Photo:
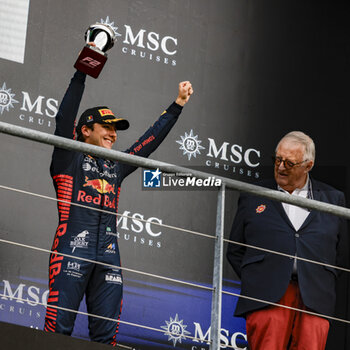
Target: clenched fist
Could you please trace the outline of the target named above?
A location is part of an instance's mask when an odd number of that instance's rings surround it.
[[[191,85],[190,81],[184,81],[179,83],[179,93],[177,98],[175,102],[180,105],[183,106],[187,103],[190,97],[193,93],[192,83]]]

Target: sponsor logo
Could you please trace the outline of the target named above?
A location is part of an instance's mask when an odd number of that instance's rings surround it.
[[[108,161],[107,159],[106,163],[103,164],[103,168],[104,167],[108,169],[112,169],[116,167],[116,163],[112,161]]]
[[[114,116],[114,115],[110,109],[100,109],[99,112],[101,116],[111,115]]]
[[[118,239],[122,239],[129,242],[131,244],[138,244],[144,246],[150,247],[161,248],[163,243],[160,240],[162,233],[161,229],[162,221],[161,219],[154,217],[145,218],[144,214],[136,213],[132,213],[126,210],[123,213],[118,215],[117,222],[118,231],[116,235]],[[107,230],[106,234],[115,235],[112,231]]]
[[[13,102],[14,103],[18,103],[18,101],[14,99],[15,95],[16,94],[11,93],[11,89],[7,89],[6,87],[6,83],[4,82],[2,87],[0,90],[0,114],[2,114],[4,110],[9,111],[9,108],[14,108]]]
[[[180,146],[180,150],[184,151],[183,152],[183,155],[187,155],[189,161],[190,161],[192,156],[196,159],[197,154],[201,154],[200,150],[205,149],[204,147],[200,145],[202,141],[198,140],[198,135],[194,136],[192,128],[190,132],[188,135],[185,131],[185,136],[180,136],[182,140],[177,140],[176,142],[181,145]]]
[[[74,261],[73,262],[69,261],[67,263],[67,269],[78,271],[80,271],[80,266],[82,266],[78,263]]]
[[[165,330],[164,335],[168,337],[168,341],[172,341],[174,348],[177,342],[181,343],[182,340],[186,339],[186,336],[190,336],[196,338],[190,341],[193,342],[203,344],[210,344],[210,334],[211,326],[204,332],[201,324],[197,322],[193,322],[194,330],[194,336],[187,329],[188,325],[184,325],[183,320],[180,320],[178,314],[176,314],[175,318],[170,317],[170,321],[165,321],[166,325],[160,327]],[[247,336],[240,332],[236,332],[232,334],[228,329],[221,328],[220,335],[220,348],[226,349],[229,346],[235,349],[239,348],[246,349],[247,343]],[[190,350],[200,350],[204,349],[200,346],[193,345]]]
[[[138,152],[145,146],[154,140],[155,140],[155,139],[154,135],[152,135],[146,139],[141,143],[140,143],[134,148],[132,152],[129,153],[131,154],[136,154]]]
[[[221,328],[220,335],[220,348],[226,349],[229,345],[235,349],[239,348],[246,349],[247,343],[247,336],[240,332],[236,332],[232,334],[227,329]],[[197,338],[192,341],[200,343],[210,344],[210,334],[211,326],[204,333],[200,323],[194,322],[195,330],[194,337]],[[192,346],[191,350],[200,350],[201,348],[196,346]]]
[[[84,161],[87,163],[91,163],[92,165],[97,167],[97,165],[96,161],[93,157],[88,155],[89,156],[85,156]]]
[[[90,187],[100,193],[99,195],[95,196],[89,195],[83,190],[78,191],[77,201],[84,203],[92,203],[96,205],[100,206],[103,199],[103,206],[112,209],[116,209],[116,198],[111,199],[107,194],[115,194],[115,185],[110,185],[107,180],[101,179],[95,179],[89,180],[88,177],[85,177],[85,183],[82,187]],[[84,163],[83,167],[87,168],[91,165],[88,163]],[[103,194],[104,196],[100,195]]]
[[[56,116],[58,109],[58,100],[51,98],[47,98],[44,96],[40,95],[35,99],[30,96],[28,92],[22,91],[23,98],[22,101],[22,105],[20,110],[24,112],[18,116],[21,121],[25,121],[31,124],[37,124],[41,126],[45,125],[51,127],[53,123],[51,123],[52,118]]]
[[[220,171],[229,172],[234,175],[245,176],[257,179],[260,177],[259,171],[260,159],[261,154],[259,150],[252,148],[244,148],[243,146],[226,142],[219,143],[215,139],[208,137],[206,145],[201,145],[202,141],[198,139],[198,135],[194,135],[192,128],[190,133],[185,132],[185,136],[180,136],[181,140],[176,141],[180,146],[179,148],[190,162],[192,158],[197,158],[198,155],[202,160],[205,155],[206,160],[203,160],[205,166],[213,168]]]
[[[116,253],[116,244],[114,243],[110,243],[107,247],[105,251],[105,253],[109,253],[114,254]]]
[[[73,241],[70,242],[70,247],[72,248],[72,252],[73,254],[76,248],[81,248],[85,249],[88,248],[88,238],[89,232],[86,230],[84,230],[76,236],[75,235]]]
[[[114,22],[111,23],[108,16],[105,21],[101,18],[101,22],[112,26],[116,34],[123,37],[123,44],[120,51],[125,55],[128,55],[134,58],[146,61],[160,63],[170,66],[177,66],[176,58],[178,51],[178,39],[172,36],[155,32],[154,31],[142,28],[135,28],[127,24],[124,24],[124,33],[120,34],[115,31],[119,28],[114,26]]]
[[[170,317],[170,321],[166,321],[165,320],[166,324],[165,326],[161,326],[161,328],[165,330],[164,335],[168,336],[168,341],[172,341],[173,342],[173,346],[175,347],[177,342],[181,343],[183,339],[186,339],[186,335],[188,335],[191,333],[186,330],[187,326],[183,324],[183,320],[179,320],[178,315],[179,314],[176,314],[175,318]]]
[[[49,290],[45,289],[45,290],[41,289],[36,286],[32,285],[28,285],[23,283],[17,284],[19,285],[12,284],[7,280],[3,280],[3,289],[2,293],[1,300],[11,300],[9,301],[15,300],[16,303],[23,304],[28,303],[26,304],[33,306],[37,306],[40,302],[46,306],[47,299]]]
[[[110,273],[105,275],[105,281],[108,282],[116,284],[122,284],[122,279],[121,275],[117,274],[112,274]]]
[[[2,280],[0,283],[0,321],[7,322],[29,326],[37,329],[42,328],[43,319],[45,315],[45,309],[49,292],[48,288],[40,288],[35,285],[30,285],[26,283],[13,283],[8,280]]]
[[[117,236],[117,233],[113,232],[111,228],[109,227],[107,227],[106,230],[106,235]]]
[[[86,191],[80,190],[78,193],[77,200],[78,202],[87,203],[92,203],[98,206],[100,206],[102,202],[102,197],[101,195],[95,196],[87,195]],[[106,208],[116,209],[115,202],[115,197],[111,202],[110,199],[106,194],[103,198],[103,206]]]
[[[143,187],[150,188],[159,188],[161,185],[161,175],[162,173],[157,169],[155,170],[144,170],[143,173]]]
[[[17,101],[14,97],[16,96],[11,90],[6,87],[5,81],[0,89],[0,115],[5,111],[9,112],[11,108],[15,108],[14,103],[18,103],[21,105],[20,110],[23,111],[19,114],[18,119],[24,122],[31,124],[36,124],[42,126],[46,126],[50,127],[54,125],[50,121],[56,116],[58,109],[58,100],[40,95],[35,98],[31,97],[29,93],[30,92],[22,91],[22,101]]]
[[[84,171],[90,171],[92,167],[91,167],[90,163],[83,163],[82,167]]]
[[[82,265],[75,261],[68,261],[67,264],[67,268],[63,271],[65,272],[67,276],[73,276],[71,277],[81,278],[83,275],[80,271],[81,266]]]
[[[82,165],[82,169],[87,172],[91,172],[96,173],[101,177],[116,178],[118,174],[114,173],[110,173],[109,170],[115,168],[116,164],[112,162],[102,164],[105,169],[104,168],[104,172],[99,169],[95,160],[89,156],[86,156]],[[103,188],[103,184],[99,187]]]
[[[49,272],[49,285],[51,289],[53,284],[55,280],[55,276],[56,276],[61,272],[61,268],[63,257],[62,255],[58,255],[57,252],[57,248],[59,244],[60,240],[61,237],[65,235],[67,228],[67,223],[62,223],[57,228],[54,240],[52,247],[52,254],[50,255]],[[58,296],[59,291],[52,291],[53,294],[57,293]]]
[[[111,185],[104,179],[95,179],[89,180],[88,177],[85,177],[85,184],[82,186],[85,187],[90,186],[98,192],[102,194],[109,193],[107,194],[111,193],[115,194],[115,184]]]

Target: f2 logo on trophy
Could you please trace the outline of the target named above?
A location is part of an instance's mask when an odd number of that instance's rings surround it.
[[[103,67],[107,60],[107,56],[106,51],[112,48],[117,37],[122,34],[117,33],[117,27],[114,27],[114,22],[109,23],[109,17],[107,17],[105,21],[101,20],[101,23],[97,23],[90,26],[85,33],[85,39],[86,43],[77,60],[74,65],[76,69],[89,75],[94,78],[98,77]],[[96,46],[89,45],[92,41]]]

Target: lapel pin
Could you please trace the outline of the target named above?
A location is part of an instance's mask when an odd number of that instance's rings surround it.
[[[256,209],[256,213],[260,214],[261,213],[266,209],[266,205],[260,204],[262,205],[259,205]]]

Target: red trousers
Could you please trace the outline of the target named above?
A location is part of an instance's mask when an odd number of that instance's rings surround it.
[[[320,317],[276,306],[270,306],[261,310],[255,311],[247,315],[246,319],[247,335],[249,345],[251,350],[283,350],[287,349],[292,350],[323,350],[325,349],[329,326],[329,321]],[[280,301],[279,304],[305,310],[307,309],[303,303],[297,282],[292,281],[289,285],[285,294]]]

